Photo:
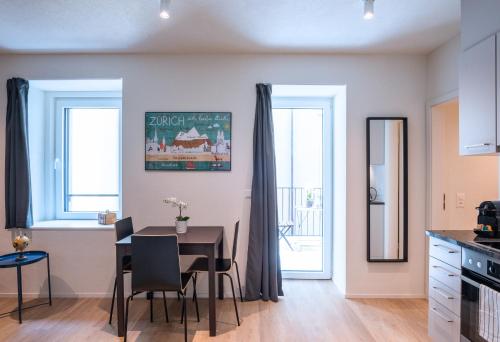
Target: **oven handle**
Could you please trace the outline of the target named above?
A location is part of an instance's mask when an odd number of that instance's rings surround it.
[[[477,282],[463,275],[461,275],[461,280],[477,288],[481,287],[479,286],[481,285]]]

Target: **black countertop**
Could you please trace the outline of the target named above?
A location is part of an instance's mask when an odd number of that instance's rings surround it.
[[[478,243],[481,242],[485,242],[492,243],[490,242],[500,243],[500,239],[496,238],[481,238],[476,235],[472,230],[426,230],[426,235],[432,237],[444,240],[462,247],[471,249],[489,256],[500,259],[500,250]]]

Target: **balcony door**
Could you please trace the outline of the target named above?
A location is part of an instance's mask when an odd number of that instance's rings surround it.
[[[273,97],[273,116],[276,159],[279,231],[281,266],[284,278],[305,279],[331,279],[332,251],[332,109],[332,98],[287,98]]]

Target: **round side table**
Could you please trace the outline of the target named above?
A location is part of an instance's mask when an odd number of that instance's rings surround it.
[[[18,311],[18,315],[19,323],[22,323],[22,310],[48,304],[52,306],[51,287],[49,253],[42,251],[27,251],[22,253],[25,258],[21,260],[16,260],[16,258],[20,256],[19,252],[2,255],[0,257],[0,268],[11,268],[16,267],[17,271],[18,302],[18,309],[0,314],[1,318],[8,314]],[[49,298],[48,302],[27,307],[23,307],[22,290],[22,267],[31,264],[44,260],[42,259],[47,259],[47,269]]]

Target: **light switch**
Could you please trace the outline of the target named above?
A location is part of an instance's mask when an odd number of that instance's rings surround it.
[[[245,189],[244,192],[244,198],[246,199],[250,199],[251,197],[251,189]]]
[[[464,208],[465,206],[465,193],[457,193],[456,196],[456,207],[459,208]]]

